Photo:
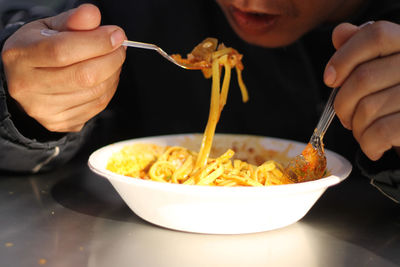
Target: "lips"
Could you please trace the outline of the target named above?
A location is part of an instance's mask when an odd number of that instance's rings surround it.
[[[234,21],[238,28],[239,28],[243,31],[251,34],[255,34],[268,31],[273,27],[280,15],[263,13],[243,11],[231,5],[230,9],[232,17]]]

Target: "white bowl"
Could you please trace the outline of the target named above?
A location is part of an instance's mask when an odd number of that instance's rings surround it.
[[[88,162],[90,169],[96,173],[107,178],[133,212],[148,222],[171,229],[198,233],[221,234],[236,234],[260,232],[280,228],[295,223],[303,217],[329,186],[340,183],[350,174],[352,166],[344,157],[326,149],[327,165],[330,176],[314,181],[295,184],[270,186],[266,187],[224,187],[170,184],[128,177],[111,172],[106,169],[107,162],[112,154],[128,144],[142,142],[164,145],[180,145],[197,151],[202,138],[202,134],[184,134],[152,137],[128,140],[106,146],[92,153]],[[239,147],[244,144],[246,149],[252,147],[256,149],[261,148],[283,151],[289,149],[288,156],[292,157],[301,153],[306,144],[282,139],[257,136],[222,134],[216,134],[213,145],[220,154],[232,146]]]

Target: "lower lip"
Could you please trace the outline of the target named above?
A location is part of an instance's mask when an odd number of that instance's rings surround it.
[[[280,15],[264,14],[258,14],[240,11],[239,9],[232,7],[231,12],[233,18],[237,26],[243,31],[251,34],[264,33],[271,30],[276,23],[276,22]]]

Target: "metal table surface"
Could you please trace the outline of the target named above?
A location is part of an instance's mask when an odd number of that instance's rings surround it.
[[[284,228],[267,232],[239,235],[210,235],[181,232],[162,228],[151,224],[136,216],[126,205],[107,180],[91,172],[87,166],[85,157],[76,159],[60,169],[52,172],[33,175],[0,174],[0,266],[11,267],[40,266],[72,266],[76,267],[85,266],[95,267],[112,266],[122,267],[129,266],[277,266],[400,266],[400,206],[384,196],[363,178],[351,176],[340,184],[328,189],[302,220]]]

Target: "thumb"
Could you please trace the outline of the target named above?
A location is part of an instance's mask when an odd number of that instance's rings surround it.
[[[48,26],[49,29],[60,31],[83,30],[92,30],[96,28],[100,25],[101,19],[101,14],[98,8],[91,4],[83,4],[78,7],[62,13],[56,16],[44,19],[44,23]]]
[[[339,25],[333,30],[332,37],[332,42],[336,50],[338,49],[344,44],[355,34],[363,27],[373,23],[374,22],[370,21],[358,26],[348,23],[343,23]]]

